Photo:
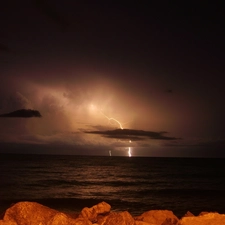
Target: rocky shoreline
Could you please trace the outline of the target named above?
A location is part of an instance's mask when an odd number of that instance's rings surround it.
[[[179,219],[172,211],[166,210],[152,210],[145,212],[138,216],[133,217],[128,211],[119,212],[115,212],[111,210],[111,206],[105,202],[101,202],[89,208],[87,207],[83,208],[80,213],[68,214],[64,213],[40,204],[36,202],[31,202],[26,201],[22,202],[18,202],[7,209],[0,219],[0,225],[207,225],[225,225],[225,214],[220,214],[216,212],[203,212],[196,216],[189,212],[186,213],[183,217]]]

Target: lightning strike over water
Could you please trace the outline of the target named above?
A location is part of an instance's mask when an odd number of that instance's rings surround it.
[[[128,147],[128,156],[131,157],[132,156],[131,151],[131,147]],[[129,140],[129,144],[130,143],[133,141]]]
[[[131,157],[132,156],[131,151],[131,147],[128,147],[128,156]]]
[[[108,120],[111,122],[113,121],[117,123],[118,124],[120,129],[122,130],[124,129],[122,124],[121,123],[121,122],[116,119],[112,117],[108,117],[107,115],[102,112],[102,109],[97,109],[99,108],[94,105],[92,103],[90,106],[90,110],[96,112],[100,113],[101,114]],[[131,144],[129,144],[127,155],[128,153],[128,157],[132,157],[131,147],[132,145],[131,146],[132,141],[130,139],[129,142]],[[112,153],[110,149],[109,152],[109,156],[112,156]],[[111,123],[112,125],[114,124],[112,123]],[[127,146],[126,149],[127,151]]]

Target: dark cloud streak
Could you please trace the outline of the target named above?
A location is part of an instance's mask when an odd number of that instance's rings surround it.
[[[21,110],[17,110],[9,113],[3,114],[0,115],[0,117],[20,117],[24,118],[37,117],[42,117],[39,111],[35,110],[27,109],[19,109]]]
[[[142,130],[126,129],[116,129],[114,130],[96,131],[85,131],[85,133],[102,135],[103,137],[110,138],[124,139],[133,140],[142,140],[146,138],[160,140],[176,140],[181,138],[169,137],[168,137],[164,135],[168,132],[162,131],[163,132],[146,131]]]

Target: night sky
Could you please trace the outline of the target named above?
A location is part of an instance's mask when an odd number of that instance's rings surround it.
[[[225,90],[224,86],[225,38],[225,6],[218,3],[170,3],[129,3],[105,1],[91,1],[25,0],[15,1],[2,1],[0,11],[0,77],[0,152],[54,154],[129,155],[129,150],[132,156],[225,157]]]

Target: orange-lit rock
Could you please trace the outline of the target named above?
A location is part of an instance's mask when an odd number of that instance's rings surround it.
[[[179,221],[178,225],[225,225],[225,214],[212,213],[208,213],[203,215],[198,216],[188,217],[184,217]]]
[[[154,225],[156,224],[152,224],[142,221],[135,221],[135,225]]]
[[[133,218],[130,214],[129,212],[125,211],[124,212],[116,213],[118,212],[113,212],[108,215],[104,217],[100,220],[98,222],[99,225],[135,225],[135,222]]]
[[[48,221],[55,215],[59,212],[42,205],[35,202],[19,202],[14,205],[8,209],[6,211],[3,220],[6,222],[10,221],[11,222],[15,222],[19,225],[29,225],[45,224],[47,220]]]
[[[141,215],[135,218],[136,221],[141,221],[146,222],[152,225],[176,225],[178,221],[178,218],[174,215],[172,211],[166,210],[152,210],[145,212]]]
[[[8,209],[6,211],[4,217],[2,221],[0,221],[0,225],[40,225],[38,224],[45,225],[91,225],[92,223],[86,219],[84,218],[73,219],[62,213],[55,210],[42,205],[35,202],[19,202],[14,205]]]
[[[100,215],[102,215],[106,214],[110,212],[111,207],[108,203],[104,202],[102,202],[90,208],[86,207],[82,209],[81,213],[81,217],[86,218],[92,222],[96,222],[97,221],[97,217]]]
[[[88,220],[85,218],[81,218],[73,219],[67,216],[63,213],[57,213],[52,219],[48,221],[47,225],[92,225],[92,223]]]
[[[189,211],[188,210],[184,216],[185,217],[191,217],[195,215],[193,214]]]
[[[42,205],[35,202],[19,202],[7,209],[4,215],[3,220],[0,220],[0,225],[225,225],[225,214],[213,213],[202,213],[198,216],[195,216],[189,212],[180,220],[174,215],[172,211],[164,210],[152,210],[145,212],[141,215],[133,218],[130,213],[126,211],[122,212],[110,212],[111,206],[104,202],[102,202],[90,208],[84,208],[79,216],[74,218],[68,215]]]
[[[0,225],[18,225],[16,222],[8,221],[0,220]]]
[[[204,211],[200,212],[198,216],[200,216],[210,213],[218,213],[216,212],[211,212]]]

